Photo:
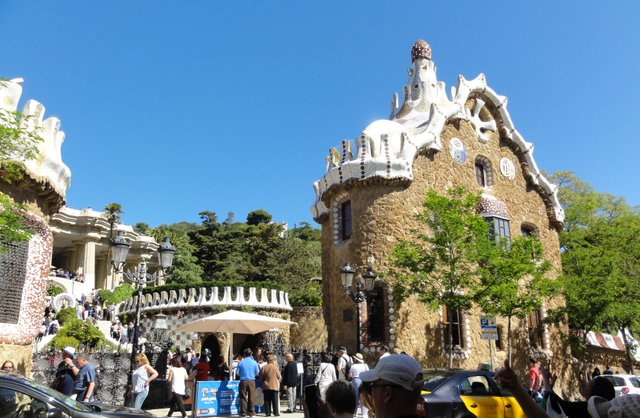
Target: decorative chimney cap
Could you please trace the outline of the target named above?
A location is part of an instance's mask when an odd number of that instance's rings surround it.
[[[423,59],[431,60],[432,53],[431,48],[427,42],[423,39],[419,39],[413,46],[411,51],[411,55],[412,63],[419,59]]]

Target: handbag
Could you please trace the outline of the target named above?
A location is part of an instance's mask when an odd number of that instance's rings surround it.
[[[191,397],[190,396],[189,394],[184,394],[182,395],[181,396],[182,400],[187,400]]]

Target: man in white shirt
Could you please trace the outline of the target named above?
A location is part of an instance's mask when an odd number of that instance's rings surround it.
[[[338,376],[338,380],[343,381],[348,381],[347,376],[348,371],[346,367],[352,363],[351,359],[347,353],[346,347],[340,346],[337,353],[338,357],[337,366],[336,364],[336,369]]]

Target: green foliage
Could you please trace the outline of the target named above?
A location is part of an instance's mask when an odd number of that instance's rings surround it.
[[[59,322],[61,326],[65,325],[66,324],[70,321],[77,318],[77,314],[75,308],[71,307],[67,307],[60,309],[60,311],[56,314],[56,318]]]
[[[197,262],[198,261],[194,253],[194,249],[186,232],[196,230],[196,225],[185,223],[171,225],[162,225],[152,230],[152,234],[158,243],[164,241],[164,237],[169,237],[172,244],[176,247],[176,251],[173,262],[173,266],[165,278],[165,283],[189,283],[194,284],[202,281],[203,270]]]
[[[322,306],[322,298],[319,289],[315,289],[315,292],[312,290],[308,292],[297,292],[289,294],[289,301],[291,305],[299,307],[304,306]]]
[[[414,294],[424,304],[433,310],[444,304],[449,309],[467,312],[471,309],[478,286],[477,262],[485,257],[488,250],[495,243],[489,236],[489,225],[476,211],[480,200],[479,196],[470,193],[460,186],[447,191],[446,195],[440,195],[434,189],[429,190],[423,204],[423,211],[416,215],[419,222],[427,228],[413,232],[414,239],[403,241],[393,249],[390,259],[391,268],[386,276],[390,277],[390,284],[394,294],[401,300]],[[452,330],[450,326],[447,346],[452,347]],[[452,367],[453,357],[450,351],[448,367]]]
[[[133,226],[133,230],[137,233],[143,235],[147,235],[147,236],[152,234],[152,230],[147,223],[142,222],[138,222]]]
[[[58,347],[71,346],[76,347],[81,343],[85,344],[88,348],[96,347],[104,340],[104,336],[98,328],[85,321],[78,319],[71,319],[60,329],[52,341],[52,344]]]
[[[261,209],[250,211],[247,216],[247,224],[250,225],[269,224],[272,220],[272,215],[266,211]]]
[[[19,214],[24,206],[16,203],[8,196],[0,192],[0,252],[4,252],[8,250],[10,244],[19,242],[28,241],[32,235],[32,231],[24,226],[23,219]]]
[[[558,282],[545,277],[551,266],[549,262],[543,259],[543,249],[536,237],[517,236],[508,246],[504,240],[498,241],[495,245],[487,247],[487,251],[479,265],[478,271],[480,282],[474,298],[485,314],[501,316],[508,319],[507,339],[508,343],[508,358],[511,363],[512,317],[524,318],[528,314],[540,308],[544,298],[557,294]]]
[[[64,288],[58,285],[49,285],[46,290],[47,296],[54,297],[65,292]]]
[[[567,305],[550,313],[555,320],[566,315],[572,328],[588,331],[606,330],[612,332],[637,327],[640,316],[640,244],[637,238],[640,233],[640,210],[636,207],[630,207],[623,198],[597,192],[587,183],[580,180],[568,172],[558,172],[550,179],[560,185],[559,198],[565,209],[565,228],[560,235],[563,261],[562,292]]]
[[[0,109],[0,179],[8,183],[19,181],[23,177],[24,169],[24,162],[38,157],[39,153],[38,146],[42,140],[37,129],[32,131],[24,128],[29,125],[31,116],[26,116],[18,112],[11,112]],[[31,237],[33,232],[24,226],[23,220],[19,213],[24,207],[16,203],[6,194],[0,193],[0,252],[7,252],[9,243],[28,241]],[[7,81],[0,78],[0,88]]]
[[[308,291],[309,279],[321,276],[319,230],[311,228],[309,224],[303,224],[286,232],[282,224],[265,222],[272,219],[270,214],[260,210],[250,212],[251,220],[246,223],[233,222],[234,217],[231,212],[223,223],[219,223],[216,213],[205,211],[199,213],[202,224],[194,230],[188,232],[189,241],[193,248],[193,254],[202,271],[199,275],[207,282],[243,283],[263,287],[262,283],[278,283],[291,293]],[[183,283],[194,283],[194,278],[178,280]],[[313,292],[320,298],[320,288],[314,288]],[[177,282],[175,279],[166,282]]]
[[[112,291],[103,289],[98,291],[101,300],[104,304],[108,305],[112,303],[117,304],[124,301],[129,299],[133,294],[135,290],[131,284],[125,282],[118,286]]]
[[[105,216],[110,223],[118,223],[120,219],[123,212],[121,204],[115,202],[106,205],[103,210]]]
[[[442,305],[455,310],[469,311],[473,301],[472,294],[476,284],[476,263],[480,258],[482,253],[481,249],[489,245],[489,226],[483,218],[475,213],[480,197],[469,193],[461,187],[448,190],[446,195],[440,195],[434,190],[429,191],[423,205],[423,212],[417,215],[419,222],[428,227],[428,231],[414,231],[414,240],[405,240],[395,247],[391,256],[392,267],[389,274],[393,291],[401,300],[413,294],[428,307],[435,309]]]

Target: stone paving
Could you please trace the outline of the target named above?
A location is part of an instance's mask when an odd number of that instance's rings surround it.
[[[292,413],[287,413],[283,412],[288,408],[286,402],[282,402],[280,408],[280,418],[304,418],[303,412],[299,409]],[[147,410],[158,417],[166,417],[168,412],[169,408],[161,408],[157,409]],[[255,417],[257,418],[266,417],[266,415],[263,411],[263,413],[257,413]],[[180,418],[180,413],[175,411],[171,418]],[[187,417],[192,418],[191,411],[187,411]],[[239,417],[236,415],[228,415],[231,417]]]

